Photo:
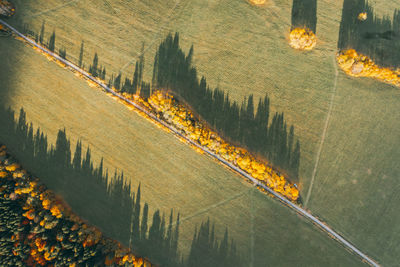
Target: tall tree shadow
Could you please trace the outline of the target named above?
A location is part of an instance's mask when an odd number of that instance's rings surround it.
[[[317,0],[293,0],[292,8],[291,21],[291,30],[295,29],[296,28],[306,28],[312,30],[315,34],[316,32],[317,18]]]
[[[0,75],[0,105],[4,105],[8,104],[10,95],[10,91],[12,88],[12,81],[17,78],[16,72],[18,69],[18,61],[15,57],[15,48],[10,44],[14,41],[11,36],[0,36],[0,70],[1,68]]]
[[[381,18],[376,16],[372,6],[365,0],[344,0],[343,4],[341,21],[339,34],[338,47],[339,50],[354,49],[363,54],[368,56],[380,65],[388,67],[400,67],[400,9],[395,10],[392,18],[385,16]]]
[[[135,192],[123,175],[116,172],[111,177],[103,165],[103,159],[96,168],[91,158],[91,151],[88,146],[85,153],[81,141],[78,140],[73,156],[71,152],[71,145],[65,130],[59,130],[55,145],[48,145],[46,134],[39,129],[34,130],[33,124],[27,122],[25,113],[22,108],[16,121],[14,111],[0,107],[0,143],[6,145],[8,149],[19,161],[28,170],[35,176],[39,177],[52,190],[64,198],[65,202],[82,218],[101,229],[108,236],[131,248],[136,255],[149,258],[152,263],[162,266],[202,266],[197,263],[208,261],[213,266],[231,266],[232,260],[238,266],[242,266],[241,258],[237,254],[234,241],[229,239],[227,230],[222,240],[218,240],[214,232],[210,230],[210,221],[201,224],[199,231],[195,231],[189,257],[183,257],[178,250],[178,246],[180,227],[179,219],[180,215],[171,210],[167,222],[166,215],[157,210],[152,215],[150,224],[149,204],[142,202],[140,184]]]

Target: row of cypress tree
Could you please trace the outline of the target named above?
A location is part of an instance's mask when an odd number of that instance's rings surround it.
[[[98,227],[109,236],[130,247],[138,255],[149,258],[152,263],[159,264],[163,266],[199,266],[189,260],[184,260],[178,251],[179,227],[179,214],[174,215],[172,209],[167,223],[165,214],[156,210],[150,219],[149,207],[147,203],[141,203],[141,197],[140,184],[135,192],[122,173],[109,176],[108,171],[104,169],[102,159],[98,167],[94,167],[89,146],[84,153],[81,141],[78,140],[73,156],[70,149],[71,144],[64,130],[59,130],[55,145],[48,146],[47,136],[40,129],[34,130],[33,125],[27,123],[25,111],[21,108],[18,121],[14,120],[15,114],[11,109],[5,110],[0,107],[0,141],[8,146],[9,151],[17,157],[24,167],[38,177],[52,190],[62,196],[71,207],[74,212]],[[213,235],[207,242],[196,238],[192,241],[198,245],[191,249],[188,259],[195,257],[204,258],[217,265],[212,266],[230,266],[230,260],[237,262],[237,266],[242,266],[241,260],[236,252],[234,243],[227,245],[227,236],[219,242],[211,230],[206,234],[204,229],[200,228],[193,236]],[[174,227],[172,221],[176,221]]]
[[[144,46],[143,44],[141,55],[135,65],[133,76],[131,79],[127,77],[123,78],[121,73],[116,75],[112,74],[109,79],[108,86],[113,87],[118,91],[133,94],[138,94],[145,99],[151,96],[151,89],[170,89],[182,100],[189,104],[194,111],[212,127],[230,141],[246,147],[252,152],[265,158],[271,162],[277,167],[291,176],[294,181],[298,180],[300,160],[300,144],[298,140],[294,140],[294,127],[287,125],[283,113],[270,114],[270,100],[267,95],[258,101],[257,108],[252,94],[246,97],[240,105],[231,101],[228,94],[218,88],[210,89],[204,76],[199,79],[196,68],[192,64],[194,50],[192,45],[187,55],[179,46],[179,35],[177,32],[174,37],[170,33],[159,46],[154,60],[152,84],[145,82],[143,78],[145,61],[144,56]],[[95,52],[92,63],[87,70],[94,76],[106,80],[106,68],[100,65],[98,54]],[[302,15],[299,17],[304,17],[306,8],[311,6],[316,10],[316,1],[305,4],[296,3],[296,8]],[[84,54],[84,42],[82,42],[77,66],[84,68],[83,58]],[[44,23],[39,35],[39,37],[44,35]],[[316,23],[316,19],[312,19],[309,23]]]
[[[155,56],[153,74],[153,88],[171,90],[174,94],[188,103],[195,112],[221,134],[235,143],[241,144],[249,148],[249,150],[263,156],[269,160],[276,166],[286,170],[295,180],[298,176],[300,157],[300,142],[294,140],[294,127],[287,125],[283,113],[270,114],[270,100],[268,96],[259,100],[256,111],[253,95],[244,100],[241,105],[231,101],[228,94],[219,89],[210,89],[204,76],[198,79],[197,70],[192,64],[194,50],[192,45],[187,55],[179,46],[179,35],[177,32],[173,37],[170,33],[160,45]]]
[[[338,46],[339,50],[349,49],[352,48],[359,52],[368,56],[381,66],[392,67],[396,68],[400,67],[400,10],[395,8],[392,19],[389,16],[379,17],[375,15],[372,5],[365,0],[344,0],[343,4],[339,35]],[[358,19],[359,14],[364,12],[368,14],[365,21]]]

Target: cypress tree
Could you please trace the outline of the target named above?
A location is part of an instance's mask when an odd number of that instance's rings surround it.
[[[140,238],[141,242],[145,242],[143,241],[147,239],[148,220],[148,205],[146,202],[143,208],[143,213],[140,227]]]
[[[76,146],[74,154],[73,162],[72,164],[74,169],[76,170],[80,170],[82,166],[82,148],[81,143],[78,139]]]
[[[66,53],[67,55],[66,50],[66,48],[64,47],[59,49],[59,54],[61,58],[66,59]]]
[[[131,81],[127,78],[125,78],[125,82],[124,82],[122,87],[121,90],[123,92],[132,93],[132,88]]]
[[[89,71],[92,75],[94,77],[98,77],[99,73],[98,72],[98,58],[97,51],[94,56],[92,65],[90,66]]]
[[[244,99],[241,105],[235,102],[231,103],[228,95],[218,88],[210,89],[204,76],[198,79],[196,68],[191,66],[194,50],[192,45],[187,55],[182,50],[179,46],[179,34],[176,33],[173,37],[170,33],[159,46],[154,59],[153,80],[153,86],[155,87],[173,91],[174,95],[185,100],[197,114],[225,137],[234,142],[239,142],[242,146],[247,147],[250,151],[259,153],[275,164],[278,167],[288,169],[290,158],[289,160],[293,144],[288,144],[288,127],[292,127],[285,122],[283,113],[276,113],[269,123],[270,101],[267,95],[258,101],[257,112],[255,113],[254,97],[250,95]],[[135,72],[132,83],[135,84],[139,79],[140,64],[137,62]],[[142,85],[140,95],[145,98],[149,93],[147,87]]]
[[[43,44],[45,29],[45,20],[44,22],[43,20],[42,25],[39,36],[38,40],[39,38],[39,43],[42,44]]]
[[[141,194],[140,183],[137,190],[137,191],[134,209],[133,213],[132,232],[132,236],[133,236],[132,240],[135,242],[140,240],[140,214],[141,206],[140,202]],[[133,245],[134,249],[136,246],[134,243]]]
[[[103,68],[101,76],[101,79],[104,80],[105,80],[106,76],[106,69],[104,66]]]
[[[296,144],[291,161],[291,170],[294,178],[298,178],[299,169],[300,161],[300,144],[298,140],[296,143]]]
[[[51,35],[48,43],[48,47],[50,51],[54,52],[55,48],[55,37],[56,39],[55,31],[53,31],[52,35]]]
[[[114,87],[116,90],[120,90],[121,82],[121,73],[119,73],[116,77],[114,81]]]
[[[142,45],[141,54],[139,58],[139,62],[138,79],[137,83],[138,85],[141,84],[143,81],[143,74],[145,61],[144,54],[144,42]]]
[[[139,63],[137,62],[136,61],[134,73],[132,81],[132,86],[133,92],[131,93],[137,93],[140,83],[139,85]]]
[[[82,39],[80,50],[79,59],[78,65],[81,69],[82,68],[84,53],[84,42]]]
[[[291,31],[295,28],[307,28],[311,30],[315,33],[316,33],[317,18],[317,0],[293,0],[292,8],[291,25]]]
[[[246,125],[244,131],[244,139],[245,143],[249,148],[253,150],[257,144],[257,140],[254,140],[253,135],[256,129],[254,119],[254,108],[253,95],[251,94],[248,98],[248,99],[245,116],[245,121]]]
[[[288,147],[287,149],[288,153],[286,161],[286,166],[288,166],[290,172],[292,172],[292,170],[290,164],[292,159],[293,151],[294,133],[294,128],[292,124],[290,127],[288,138]]]

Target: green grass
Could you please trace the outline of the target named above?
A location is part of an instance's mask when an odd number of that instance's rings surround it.
[[[136,185],[141,182],[143,199],[148,202],[152,209],[159,208],[167,213],[171,207],[181,211],[182,218],[180,249],[187,253],[195,226],[209,217],[215,223],[217,235],[221,237],[226,227],[228,227],[230,235],[237,243],[241,253],[246,253],[253,248],[255,266],[263,266],[267,264],[286,266],[300,265],[307,266],[354,266],[362,264],[360,260],[310,223],[273,199],[259,192],[235,174],[218,164],[212,159],[196,152],[187,145],[182,143],[171,134],[161,130],[98,89],[89,87],[85,81],[74,76],[71,72],[60,67],[17,40],[2,38],[0,42],[0,57],[6,59],[1,63],[0,82],[0,99],[3,105],[9,105],[16,110],[23,106],[27,113],[27,119],[48,133],[50,142],[54,143],[58,128],[65,127],[72,143],[81,138],[84,144],[91,146],[94,159],[98,162],[100,157],[104,156],[105,164],[110,170],[119,169]]]
[[[86,50],[85,63],[89,65],[96,50],[99,54],[101,62],[106,65],[108,71],[117,72],[124,66],[123,73],[132,76],[133,63],[140,52],[143,41],[146,45],[146,76],[150,80],[153,55],[159,42],[171,31],[180,31],[183,46],[187,49],[193,43],[195,47],[195,62],[200,74],[205,75],[211,86],[218,86],[239,101],[252,92],[256,98],[268,93],[271,98],[272,110],[285,113],[288,123],[295,125],[295,131],[301,142],[302,154],[300,174],[302,195],[306,195],[309,187],[317,152],[329,106],[335,78],[334,59],[341,16],[342,1],[318,0],[317,48],[304,54],[288,47],[287,37],[290,26],[291,0],[270,0],[265,7],[250,6],[247,1],[185,0],[179,2],[157,1],[78,1],[57,10],[45,11],[65,2],[53,0],[26,1],[18,0],[18,15],[10,21],[21,29],[23,21],[39,32],[42,21],[46,19],[47,39],[54,27],[57,33],[57,43],[66,46],[67,52],[75,61],[79,54],[80,40],[85,39]],[[346,236],[357,246],[384,264],[395,265],[399,263],[398,258],[400,234],[397,224],[399,216],[395,209],[400,203],[397,194],[400,166],[398,162],[400,147],[400,126],[398,105],[400,96],[400,89],[367,79],[346,78],[339,70],[338,84],[329,126],[309,204],[309,208]],[[399,4],[395,1],[384,0],[374,2],[378,16],[390,15]]]
[[[399,234],[400,232],[398,207],[400,203],[398,192],[400,185],[398,180],[399,176],[400,140],[400,125],[399,121],[400,113],[398,107],[400,99],[400,90],[368,79],[357,80],[348,78],[344,74],[339,77],[336,99],[328,131],[325,145],[321,154],[320,168],[317,173],[314,190],[311,197],[310,209],[324,217],[335,229],[339,229],[351,240],[358,241],[366,252],[373,257],[380,259],[389,266],[399,265],[399,259],[395,256],[400,254]],[[332,205],[332,203],[346,203],[345,205]]]

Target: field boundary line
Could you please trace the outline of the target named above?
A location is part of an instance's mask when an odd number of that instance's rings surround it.
[[[31,18],[39,16],[47,13],[50,12],[58,10],[62,8],[70,5],[79,1],[81,0],[73,0],[68,2],[52,8],[36,13],[29,16],[25,16],[24,18]]]
[[[307,207],[312,191],[316,175],[317,170],[318,168],[322,150],[325,140],[333,107],[333,104],[337,89],[337,82],[339,73],[336,65],[335,58],[333,55],[332,60],[333,58],[333,64],[335,69],[335,73],[334,84],[327,115],[325,122],[325,123],[321,137],[320,144],[317,152],[316,159],[313,171],[309,188],[307,193],[306,198],[304,205],[306,207]]]
[[[248,190],[244,191],[237,194],[228,198],[217,203],[215,203],[196,212],[195,212],[188,216],[179,219],[179,223],[178,221],[176,221],[170,225],[173,226],[174,226],[177,224],[182,224],[182,222],[187,221],[195,217],[205,213],[213,209],[223,205],[229,202],[239,198],[245,195],[248,191],[253,190],[251,189]]]
[[[158,32],[155,34],[151,41],[149,45],[140,52],[137,57],[129,61],[124,65],[121,67],[119,71],[121,72],[123,71],[132,64],[133,64],[134,61],[137,61],[137,58],[142,56],[155,44],[158,37],[161,33],[162,29],[164,26],[165,25],[161,25],[159,28]],[[166,24],[170,22],[172,14],[175,12],[176,8],[180,5],[183,0],[176,0],[176,2],[174,6],[170,9],[170,12],[163,23],[164,24]]]
[[[307,219],[309,220],[334,239],[356,254],[366,262],[372,266],[381,266],[371,258],[362,252],[338,233],[336,232],[326,224],[313,215],[307,210],[287,199],[247,173],[208,149],[195,142],[184,135],[181,132],[171,125],[160,119],[156,116],[134,101],[130,100],[114,91],[105,84],[71,62],[62,58],[57,54],[38,44],[35,41],[24,35],[0,18],[0,23],[11,30],[13,33],[21,38],[29,44],[39,49],[46,54],[69,67],[104,89],[107,92],[127,103],[131,105],[154,121],[160,124],[169,130],[178,137],[184,139],[189,144],[195,146],[233,171],[238,173],[243,177],[252,182],[256,187],[260,187],[270,194],[279,201]]]

